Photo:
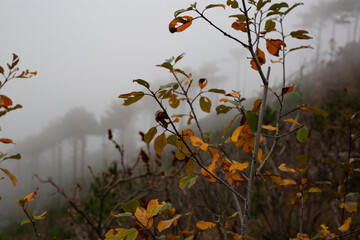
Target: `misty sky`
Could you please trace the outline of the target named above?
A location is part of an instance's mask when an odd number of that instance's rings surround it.
[[[186,52],[186,56],[180,66],[196,69],[206,62],[216,61],[222,73],[230,79],[240,79],[251,78],[235,86],[245,88],[244,96],[249,96],[261,83],[255,79],[251,79],[252,73],[244,51],[237,43],[225,38],[202,21],[197,21],[183,33],[171,34],[168,30],[168,24],[173,18],[174,10],[188,7],[194,1],[176,0],[145,0],[131,1],[109,0],[1,0],[0,21],[1,36],[0,41],[0,65],[4,66],[11,58],[12,53],[19,55],[21,68],[39,71],[36,78],[15,80],[7,85],[2,93],[12,98],[14,102],[25,106],[22,110],[15,111],[0,119],[2,130],[2,137],[20,139],[44,128],[49,121],[62,116],[73,106],[85,106],[87,110],[94,113],[99,118],[109,106],[112,101],[117,101],[117,95],[140,88],[131,80],[141,78],[153,83],[158,80],[167,80],[170,76],[165,70],[154,67],[165,59]],[[232,21],[222,15],[225,11],[215,9],[208,14],[216,20],[220,19],[219,25],[229,27]],[[221,86],[230,90],[235,88],[232,80],[212,84],[210,79],[209,86]],[[210,3],[207,1],[199,1],[199,9]],[[234,35],[242,33],[233,31]],[[294,12],[302,12],[300,8]]]

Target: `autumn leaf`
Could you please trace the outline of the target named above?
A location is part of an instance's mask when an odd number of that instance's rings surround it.
[[[6,109],[13,104],[12,100],[8,97],[4,95],[0,95],[0,108],[4,107]]]
[[[217,160],[214,160],[215,157],[214,157],[212,163],[206,168],[209,171],[208,173],[206,170],[202,168],[201,170],[201,174],[204,176],[207,181],[212,182],[216,182],[216,180],[209,172],[211,172],[212,174],[216,176],[215,169],[217,168],[216,161]]]
[[[105,235],[105,240],[125,240],[123,239],[130,240],[135,240],[138,234],[138,231],[134,228],[129,229],[121,228],[116,228],[118,229],[114,229],[117,231],[117,234],[114,234],[114,230],[113,229],[109,230]]]
[[[255,138],[248,124],[246,123],[236,129],[235,129],[231,137],[231,142],[235,145],[241,147],[243,147],[243,149],[245,152],[249,152],[254,146],[254,142]]]
[[[186,129],[182,131],[181,134],[181,135],[184,139],[186,141],[190,139],[190,137],[194,136],[194,132],[190,129]]]
[[[348,218],[346,219],[344,224],[337,229],[341,231],[341,232],[345,232],[349,230],[352,219],[350,218]]]
[[[191,136],[190,138],[191,142],[192,145],[196,147],[200,147],[201,150],[206,151],[207,151],[208,147],[208,144],[204,143],[200,138],[195,136]]]
[[[296,120],[292,118],[287,118],[289,119],[286,119],[283,121],[293,123],[300,126],[302,125],[296,121]]]
[[[147,218],[147,210],[141,207],[137,207],[136,212],[135,210],[134,216],[135,216],[137,221],[143,225],[143,227],[150,228],[152,227],[153,222],[153,218]]]
[[[26,200],[26,203],[24,204],[28,205],[29,202],[34,200],[35,198],[35,196],[37,193],[38,188],[37,187],[34,191],[26,196],[25,196],[24,200]]]
[[[10,144],[10,143],[14,144],[14,142],[10,139],[5,138],[1,138],[0,141],[1,142],[6,144]]]
[[[242,163],[238,162],[233,164],[232,164],[229,169],[229,171],[235,173],[236,171],[234,170],[237,170],[242,171],[246,169],[249,165],[248,163]]]
[[[135,91],[127,94],[123,94],[119,96],[119,98],[123,98],[125,99],[123,103],[124,106],[127,106],[132,104],[138,101],[142,98],[143,98],[145,94],[144,93],[144,92],[139,91],[137,92]]]
[[[155,138],[154,145],[155,152],[156,152],[160,157],[162,153],[165,146],[166,146],[167,142],[167,141],[166,137],[164,133],[161,134]]]
[[[290,168],[286,167],[286,165],[287,164],[283,163],[278,167],[279,169],[280,170],[286,172],[290,172],[295,173],[296,172],[295,169]]]
[[[163,220],[159,221],[158,226],[158,231],[161,232],[166,229],[171,227],[171,225],[182,215],[177,215],[177,216],[171,219],[167,220]]]
[[[199,80],[198,84],[201,89],[205,88],[208,82],[208,80],[204,78],[203,78],[199,79]]]
[[[330,232],[328,229],[328,227],[327,227],[323,224],[322,224],[319,226],[323,229],[321,237],[324,239],[328,238],[332,238],[335,237],[335,234]]]
[[[266,47],[269,53],[273,55],[278,57],[279,55],[279,50],[280,52],[282,45],[284,49],[286,46],[286,45],[282,40],[278,39],[266,39]]]
[[[356,202],[347,201],[343,203],[340,203],[342,204],[338,207],[343,208],[345,208],[346,211],[351,212],[357,212],[357,207],[358,203]]]
[[[282,93],[281,94],[282,96],[289,93],[293,92],[293,89],[295,85],[295,83],[293,84],[289,87],[286,87],[282,88]]]
[[[278,133],[279,130],[277,128],[270,125],[262,125],[262,128],[270,131],[277,131]]]
[[[261,65],[265,64],[266,61],[264,52],[260,49],[258,47],[256,54],[257,59],[260,66],[263,66]],[[251,67],[256,70],[258,70],[258,69],[254,60],[253,58],[251,61]]]
[[[148,219],[152,218],[152,217],[157,215],[160,210],[165,206],[166,202],[163,201],[160,205],[158,202],[158,199],[154,199],[150,201],[147,206],[147,217]]]
[[[239,21],[235,21],[232,25],[231,27],[235,29],[235,30],[239,30],[243,32],[247,32],[247,28],[245,23]]]
[[[4,168],[0,168],[10,179],[15,187],[18,181],[15,176],[6,169]]]
[[[253,106],[252,112],[257,113],[260,111],[260,107],[262,102],[262,99],[258,99],[254,101]]]
[[[191,26],[193,18],[190,16],[180,16],[182,17],[177,17],[170,22],[169,25],[169,30],[171,33],[180,32],[184,31],[185,30],[189,27]],[[179,22],[180,24],[180,26],[176,27],[176,26]]]
[[[235,98],[239,96],[239,93],[235,92],[229,92],[231,93],[227,93],[226,96],[231,96]]]
[[[150,143],[155,135],[156,135],[157,131],[157,128],[155,127],[151,127],[153,128],[150,128],[146,134],[144,136],[144,140],[146,143]]]
[[[216,226],[216,224],[211,222],[200,221],[196,223],[196,225],[200,230],[204,230],[212,228]]]

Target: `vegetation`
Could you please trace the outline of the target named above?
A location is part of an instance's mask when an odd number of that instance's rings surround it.
[[[68,214],[65,221],[56,222],[57,227],[49,231],[45,221],[35,225],[36,220],[44,219],[45,213],[35,217],[28,209],[28,203],[34,199],[37,190],[17,202],[27,215],[22,223],[31,223],[38,239],[58,239],[62,238],[119,240],[124,239],[279,239],[356,239],[360,232],[360,217],[357,210],[359,199],[359,140],[360,132],[359,80],[359,42],[342,49],[324,68],[305,77],[310,82],[299,89],[296,83],[288,81],[286,71],[287,55],[313,47],[302,43],[312,37],[306,30],[283,31],[287,15],[302,4],[274,3],[270,0],[246,1],[227,0],[225,4],[211,4],[199,9],[196,3],[187,8],[176,11],[169,27],[170,33],[181,33],[201,19],[228,38],[247,50],[250,57],[249,66],[258,73],[258,79],[262,85],[261,97],[250,102],[242,96],[240,91],[211,88],[211,79],[201,78],[197,81],[179,66],[185,55],[170,58],[157,66],[169,72],[173,80],[157,88],[140,78],[132,81],[145,89],[119,95],[125,107],[151,98],[157,105],[158,110],[154,109],[156,125],[139,134],[143,144],[136,159],[129,161],[125,158],[123,145],[114,139],[112,130],[108,129],[108,139],[118,151],[119,159],[104,172],[96,174],[90,166],[91,182],[89,187],[76,184],[72,195],[61,187],[53,178],[43,179],[37,176],[40,181],[52,185],[65,199]],[[217,26],[206,14],[210,11],[226,11],[232,21],[230,33]],[[87,128],[98,128],[96,121],[91,121],[90,127],[72,130],[74,142],[74,170],[77,169],[77,141],[81,140],[84,150]],[[230,122],[207,126],[199,117],[202,113],[212,113],[215,108],[216,115],[229,116]],[[280,64],[282,71],[281,85],[277,88],[269,88],[272,64]],[[78,110],[63,118],[76,122],[80,121],[75,113],[92,118],[87,114]],[[342,76],[334,67],[340,65],[347,77],[344,84]],[[215,107],[211,95],[220,96],[220,104]],[[352,52],[354,63],[349,65],[346,59]],[[298,41],[293,47],[289,42],[290,37]],[[314,84],[314,77],[327,79]],[[104,122],[113,116],[110,112]],[[220,134],[214,128],[221,128]],[[73,180],[77,179],[75,170]]]

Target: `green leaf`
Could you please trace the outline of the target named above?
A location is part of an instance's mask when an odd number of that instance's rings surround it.
[[[329,156],[328,156],[322,161],[325,163],[329,164],[333,164],[342,166],[343,164],[343,163],[336,161],[333,157]]]
[[[114,235],[113,234],[109,235],[107,233],[105,240],[125,240],[123,239],[130,240],[135,240],[138,234],[138,231],[134,228],[128,229],[122,228],[118,228],[116,229],[117,233],[118,234]]]
[[[225,10],[225,5],[223,4],[209,4],[211,5],[207,5],[206,8],[207,9],[213,8],[216,7],[223,7]]]
[[[179,69],[174,69],[174,72],[177,72],[182,74],[187,77],[189,77],[183,70]]]
[[[194,9],[194,7],[192,6],[188,7],[190,8],[185,9],[181,9],[174,12],[174,16],[175,18],[182,13],[189,11],[195,10]]]
[[[320,188],[317,187],[313,187],[309,189],[308,192],[313,193],[322,192]]]
[[[125,217],[131,217],[132,215],[132,213],[128,212],[124,212],[126,213],[121,213],[114,215],[114,216],[118,218]]]
[[[188,237],[183,240],[193,240],[194,236],[192,235]]]
[[[210,113],[211,107],[211,102],[209,98],[204,96],[202,96],[199,101],[201,110],[207,113]]]
[[[169,83],[161,86],[160,87],[159,89],[163,89],[171,87],[175,90],[178,88],[178,84],[174,82],[171,82],[173,83]]]
[[[31,220],[29,218],[26,218],[22,219],[22,220],[20,224],[21,225],[28,223],[31,223]]]
[[[305,34],[308,34],[308,31],[304,30],[297,30],[299,31],[294,31],[290,33],[291,37],[299,39],[308,40],[306,39],[311,39],[313,38]]]
[[[309,132],[308,128],[304,126],[305,127],[300,128],[297,132],[297,140],[301,143],[303,143],[307,141],[308,136]]]
[[[157,137],[155,138],[154,145],[155,152],[160,156],[161,156],[161,155],[163,151],[163,150],[167,143],[167,141],[166,137],[164,133],[161,134]]]
[[[185,53],[184,53],[180,54],[180,55],[176,57],[175,62],[176,63],[180,60],[185,56]]]
[[[20,155],[19,153],[8,157],[6,157],[2,160],[10,159],[14,159],[19,160],[21,159],[21,153]]]
[[[316,107],[309,107],[313,112],[326,118],[327,116],[328,118],[328,113],[326,111]]]
[[[136,200],[131,200],[125,203],[121,203],[120,205],[123,210],[128,213],[135,213],[136,210],[139,205],[140,205],[138,201]]]
[[[311,238],[311,240],[315,240],[320,238],[322,234],[323,230],[320,231],[315,235]]]
[[[229,103],[230,103],[236,106],[239,106],[239,102],[238,101],[230,100],[226,102]]]
[[[236,14],[234,15],[230,15],[229,18],[233,17],[238,19],[238,21],[243,22],[247,21],[246,20],[246,16],[243,14]]]
[[[179,187],[180,189],[184,189],[187,185],[187,187],[189,190],[195,183],[198,177],[198,176],[193,177],[189,176],[188,176],[181,178],[179,181]]]
[[[301,91],[297,90],[295,90],[293,91],[296,96],[300,99],[302,100],[303,99],[303,95]]]
[[[155,127],[151,127],[153,128],[150,128],[146,134],[144,136],[144,140],[146,143],[150,143],[155,135],[156,135],[157,131],[157,128]]]
[[[266,1],[262,0],[259,0],[256,6],[256,7],[258,11],[262,9],[260,8],[263,8],[266,4],[271,2],[271,0],[264,0]]]
[[[156,66],[165,68],[171,70],[169,71],[173,70],[173,65],[169,62],[165,62],[160,65],[156,65]]]
[[[306,166],[308,162],[308,158],[307,155],[298,155],[297,157],[296,155],[296,159],[298,162],[298,166],[301,168],[307,167]]]
[[[276,23],[270,19],[266,21],[265,26],[265,30],[266,32],[270,32],[274,30],[276,25]]]
[[[258,117],[255,113],[251,111],[247,111],[246,114],[246,120],[249,125],[250,129],[254,132],[258,131],[257,130]]]
[[[239,7],[239,5],[237,1],[235,0],[227,0],[227,3],[226,4],[232,8],[235,9]]]
[[[280,9],[286,7],[288,8],[289,7],[287,3],[286,2],[282,2],[280,3],[276,3],[272,5],[269,9],[270,10],[275,12],[279,12]]]
[[[149,89],[150,88],[150,84],[146,81],[141,79],[135,79],[137,80],[133,80],[133,82],[136,82],[141,85],[144,86]]]
[[[216,109],[217,115],[221,114],[225,114],[231,110],[233,108],[225,105],[220,105],[216,107]]]
[[[178,146],[176,145],[178,138],[176,135],[170,135],[169,137],[168,135],[167,142],[167,143],[173,145],[174,146]]]
[[[332,185],[332,182],[328,181],[315,181],[315,184],[324,185]]]
[[[289,9],[285,11],[284,14],[285,15],[286,15],[296,7],[300,5],[303,5],[303,3],[295,3],[294,5],[289,8],[287,8]]]
[[[118,97],[121,98],[126,98],[123,103],[124,106],[127,106],[132,104],[138,101],[144,96],[144,92],[138,91],[140,92],[134,92],[127,94],[123,94]]]
[[[196,165],[196,163],[193,159],[189,159],[186,165],[186,169],[185,171],[188,176],[192,176],[193,173]]]
[[[213,88],[211,89],[209,89],[208,92],[211,92],[221,94],[226,94],[225,90],[221,89],[217,89]]]

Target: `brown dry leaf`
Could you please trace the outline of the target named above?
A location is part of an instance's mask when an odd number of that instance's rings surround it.
[[[4,107],[5,108],[6,108],[7,110],[8,106],[11,106],[13,103],[11,99],[4,95],[0,95],[0,108]]]
[[[266,39],[266,47],[269,53],[273,55],[278,57],[279,55],[279,50],[280,52],[282,45],[285,49],[286,45],[282,40],[278,39]]]
[[[232,28],[236,29],[234,30],[239,30],[243,32],[247,32],[247,29],[246,24],[239,21],[235,21],[232,25]]]
[[[260,49],[258,47],[256,54],[257,59],[260,66],[263,66],[261,65],[265,64],[266,61],[264,52]],[[255,63],[254,59],[252,59],[251,62],[251,67],[256,70],[258,70],[258,69]]]
[[[258,99],[254,101],[253,106],[252,112],[257,113],[260,111],[260,107],[262,102],[262,99]]]
[[[14,143],[11,139],[4,138],[1,138],[0,141],[0,142],[8,144],[11,143],[15,144]]]

